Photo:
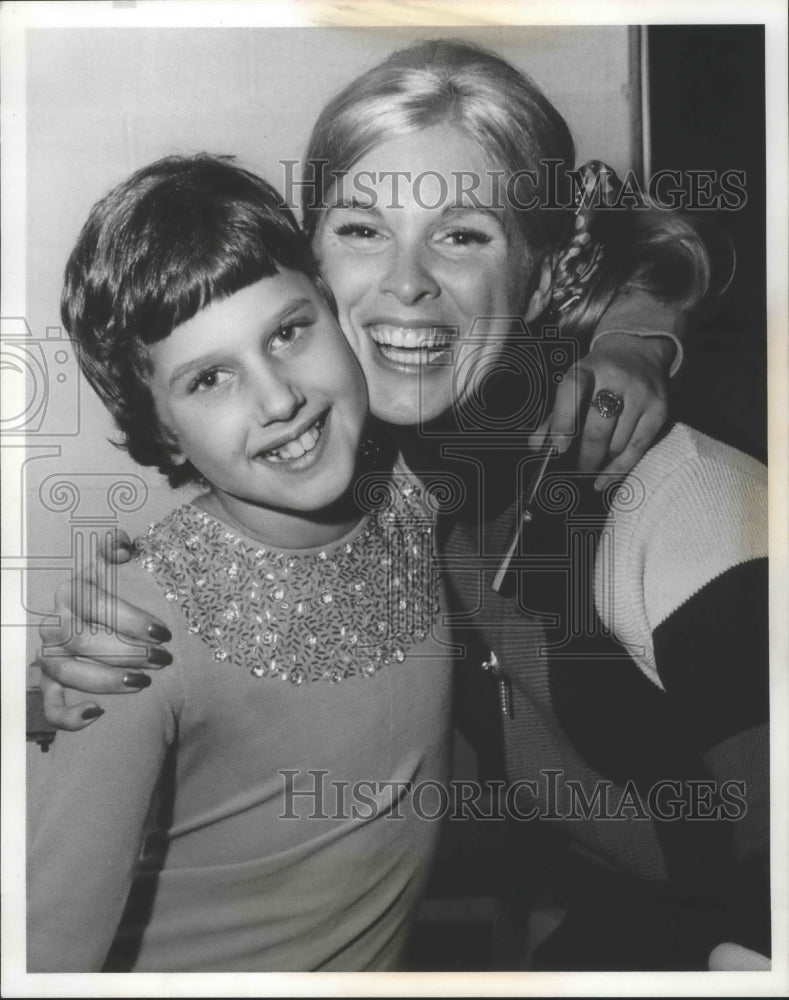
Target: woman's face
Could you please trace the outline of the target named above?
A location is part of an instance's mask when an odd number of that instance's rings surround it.
[[[452,125],[438,125],[385,142],[356,163],[347,177],[330,192],[313,242],[324,275],[338,302],[340,323],[360,359],[367,380],[373,414],[389,423],[411,425],[435,419],[472,392],[481,370],[500,354],[513,316],[523,314],[524,293],[530,282],[532,266],[522,238],[508,226],[493,166],[473,141]]]

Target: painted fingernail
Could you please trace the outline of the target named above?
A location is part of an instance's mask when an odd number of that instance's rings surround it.
[[[81,716],[83,720],[90,720],[98,718],[104,714],[104,709],[97,706],[87,708],[83,711]]]
[[[147,662],[153,665],[164,666],[173,663],[173,658],[169,651],[159,646],[150,646],[148,649]]]
[[[126,687],[141,690],[139,689],[147,688],[151,683],[151,679],[148,675],[136,673],[127,673],[123,675],[122,682]]]
[[[172,640],[172,635],[169,629],[162,625],[156,624],[152,624],[148,626],[147,631],[148,636],[155,642],[168,642]]]

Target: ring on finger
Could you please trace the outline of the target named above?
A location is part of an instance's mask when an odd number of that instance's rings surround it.
[[[624,406],[624,401],[622,397],[612,391],[605,389],[600,389],[592,399],[591,406],[596,407],[600,415],[604,419],[609,419],[613,417],[617,417],[623,412]]]

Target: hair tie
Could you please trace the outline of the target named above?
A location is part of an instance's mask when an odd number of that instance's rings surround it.
[[[612,168],[600,160],[591,160],[579,168],[580,183],[575,196],[575,226],[573,235],[558,257],[555,268],[551,305],[552,312],[560,314],[584,297],[589,286],[599,271],[603,257],[603,245],[593,240],[590,231],[596,207],[600,205],[611,206],[617,198],[622,186],[621,182]]]

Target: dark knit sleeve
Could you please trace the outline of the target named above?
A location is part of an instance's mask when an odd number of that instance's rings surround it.
[[[767,559],[756,559],[736,566],[717,577],[677,609],[653,633],[658,674],[675,707],[683,730],[691,734],[715,784],[715,800],[725,821],[731,823],[731,850],[729,939],[765,953],[769,950],[769,771],[768,574]]]

